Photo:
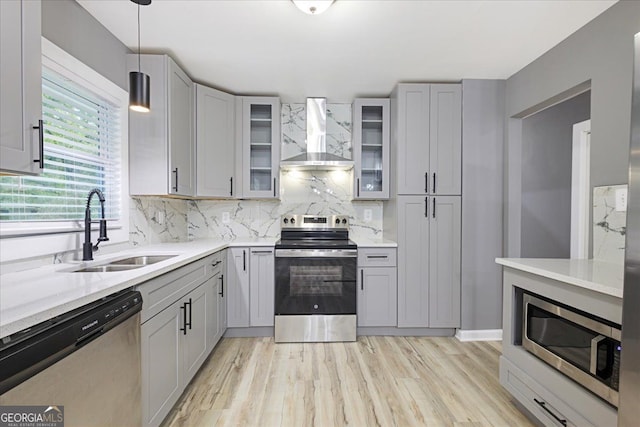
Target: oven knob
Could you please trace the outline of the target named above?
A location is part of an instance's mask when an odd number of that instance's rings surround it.
[[[295,224],[295,218],[291,218],[291,220],[290,220],[292,224]]]
[[[286,218],[284,218],[283,222],[286,224],[290,221]]]
[[[340,220],[338,217],[335,221],[336,225],[340,224]]]
[[[342,224],[346,224],[347,222],[347,220],[346,219],[342,219]]]
[[[318,309],[318,305],[316,304],[314,304],[314,309],[317,310]]]

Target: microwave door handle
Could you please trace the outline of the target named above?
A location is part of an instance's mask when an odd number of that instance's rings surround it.
[[[590,373],[597,376],[598,360],[598,349],[601,342],[607,338],[602,335],[598,335],[591,340],[590,368]]]

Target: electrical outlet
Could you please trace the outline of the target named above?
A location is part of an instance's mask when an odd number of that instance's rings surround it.
[[[164,211],[156,211],[156,216],[155,214],[156,221],[159,225],[163,225],[164,221]]]
[[[223,212],[222,215],[222,221],[224,224],[228,224],[230,221],[230,213],[228,212]]]
[[[621,189],[617,189],[615,192],[615,210],[619,212],[626,212],[627,208],[627,190],[628,189],[625,188]]]
[[[370,209],[364,209],[364,221],[366,222],[370,222],[372,219],[372,210]]]

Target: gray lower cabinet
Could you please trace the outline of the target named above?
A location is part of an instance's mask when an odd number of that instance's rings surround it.
[[[397,327],[397,281],[396,248],[358,247],[357,305],[357,322],[359,327]]]
[[[250,289],[250,326],[274,326],[274,297],[275,289],[274,266],[274,248],[250,248],[250,271],[249,275]]]
[[[222,251],[214,255],[211,266],[212,270],[212,275],[205,284],[207,288],[208,296],[208,300],[212,303],[208,306],[207,317],[207,346],[208,352],[211,352],[226,330],[226,301],[224,293],[225,268],[226,252]]]
[[[203,284],[180,299],[141,326],[142,388],[143,425],[156,426],[160,424],[169,412],[186,386],[208,355],[206,343],[206,313],[207,309],[206,284]]]
[[[460,282],[461,266],[460,262],[461,242],[461,201],[459,196],[399,196],[397,200],[398,206],[397,226],[398,230],[398,327],[457,328],[460,324]]]
[[[235,97],[227,93],[195,83],[196,103],[196,195],[204,197],[232,197],[235,193],[234,189],[235,127]]]
[[[3,68],[0,77],[0,171],[21,174],[37,174],[41,172],[39,133],[42,129],[37,128],[42,115],[41,2],[37,0],[23,0],[21,1],[0,1],[0,62]]]
[[[225,294],[227,298],[227,327],[250,327],[249,289],[249,258],[250,256],[248,247],[227,248],[227,285],[225,290]]]
[[[142,420],[144,426],[156,426],[160,425],[210,352],[211,322],[210,315],[218,318],[217,303],[211,292],[219,272],[215,274],[212,264],[215,257],[220,255],[215,254],[153,279],[138,286],[143,298],[143,309],[141,317]]]

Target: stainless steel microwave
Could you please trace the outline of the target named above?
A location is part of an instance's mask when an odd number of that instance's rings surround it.
[[[620,326],[559,303],[524,292],[523,297],[523,333],[522,344],[525,349],[616,407],[618,406],[618,394],[621,330]]]

